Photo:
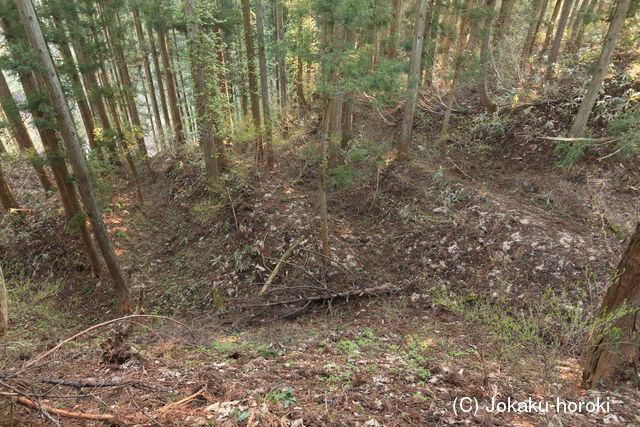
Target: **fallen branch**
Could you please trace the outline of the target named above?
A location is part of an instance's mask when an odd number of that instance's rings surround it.
[[[291,255],[300,242],[296,240],[285,252],[276,265],[274,269],[269,276],[263,287],[261,289],[259,293],[261,295],[266,292],[268,288],[276,277],[280,270],[283,264]]]
[[[75,388],[79,390],[83,388],[94,388],[113,387],[130,386],[149,390],[154,389],[138,381],[112,382],[102,382],[98,383],[90,382],[78,382],[59,379],[35,377],[15,374],[8,374],[0,372],[0,379],[15,379],[26,380],[44,383],[44,384],[59,385]]]
[[[590,138],[582,137],[578,138],[560,137],[556,137],[540,136],[537,138],[541,139],[557,141],[564,141],[569,142],[584,141],[600,143],[606,143],[615,142],[620,139],[614,138],[615,139],[609,138]]]
[[[140,318],[144,317],[151,318],[156,318],[171,321],[178,324],[188,330],[191,335],[195,338],[195,336],[191,329],[185,324],[169,317],[157,315],[136,314],[138,315],[130,315],[114,319],[94,325],[64,340],[51,349],[43,353],[25,365],[24,368],[28,368],[56,351],[66,344],[93,330],[110,324],[134,318]]]
[[[314,296],[288,300],[271,302],[268,303],[251,305],[244,306],[244,308],[253,307],[267,307],[271,306],[291,304],[299,302],[308,302],[330,300],[337,298],[341,298],[358,297],[371,295],[384,292],[395,292],[400,291],[400,288],[394,287],[387,285],[382,285],[382,286],[339,292],[332,292],[328,294]]]
[[[115,419],[115,416],[110,414],[95,414],[74,412],[55,408],[48,405],[43,404],[39,404],[25,397],[20,396],[15,398],[17,402],[23,405],[56,414],[65,417],[78,419],[89,420],[111,421]]]

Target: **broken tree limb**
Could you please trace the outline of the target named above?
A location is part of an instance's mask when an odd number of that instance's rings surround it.
[[[372,295],[385,292],[395,292],[400,291],[400,288],[389,286],[391,285],[383,285],[375,287],[352,290],[341,292],[332,292],[328,294],[318,295],[310,297],[306,297],[295,299],[271,302],[267,303],[244,306],[244,308],[253,307],[265,307],[290,304],[301,302],[308,302],[330,300],[337,298],[359,297]]]
[[[65,386],[78,389],[79,390],[83,388],[97,388],[114,387],[131,386],[135,388],[139,388],[149,390],[153,390],[152,387],[137,381],[111,382],[78,382],[52,378],[45,378],[14,374],[7,374],[0,371],[0,379],[15,379],[32,381],[47,384]]]
[[[273,281],[277,276],[281,268],[283,263],[289,258],[295,249],[300,243],[299,241],[295,241],[285,252],[276,265],[274,269],[269,276],[263,287],[261,289],[259,293],[261,295],[266,292],[269,287]]]
[[[583,141],[599,143],[606,143],[615,142],[619,140],[618,138],[588,138],[582,137],[578,138],[562,137],[556,137],[540,136],[537,138],[541,139],[557,141],[574,142],[579,141]]]
[[[43,404],[39,404],[25,397],[20,396],[15,398],[17,402],[25,406],[31,407],[39,410],[43,409],[48,412],[61,416],[71,418],[87,420],[91,420],[110,421],[115,420],[116,416],[109,414],[95,414],[74,412],[56,408]]]
[[[134,318],[141,318],[145,317],[150,318],[156,318],[164,320],[168,320],[178,324],[188,330],[191,335],[195,338],[195,336],[190,328],[185,324],[169,317],[157,315],[135,314],[137,315],[130,315],[114,319],[94,325],[64,340],[54,347],[27,363],[24,367],[25,369],[33,365],[56,351],[66,344],[87,333],[100,327],[121,321],[128,320]]]

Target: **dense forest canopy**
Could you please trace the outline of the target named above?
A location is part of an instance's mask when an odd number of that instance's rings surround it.
[[[531,423],[639,423],[637,390],[640,361],[636,316],[640,303],[640,168],[640,1],[625,0],[0,0],[0,224],[0,355],[0,424],[72,421],[191,426],[221,421],[257,425],[442,425],[466,421],[443,396],[445,388],[487,399],[535,389],[542,401],[574,389],[625,383],[627,408],[575,418],[528,412]],[[171,341],[182,352],[179,367],[201,366],[185,352],[259,358],[267,364],[250,375],[280,372],[266,362],[292,350],[288,365],[309,364],[313,354],[322,353],[331,361],[318,376],[299,368],[300,379],[316,377],[304,399],[294,387],[239,393],[234,386],[215,389],[210,380],[173,403],[148,396],[163,380],[144,385],[141,378],[77,384],[44,376],[50,359],[53,372],[64,372],[63,346],[71,342],[84,347],[87,367],[100,351],[103,364],[146,366]],[[287,335],[288,344],[228,347],[208,343],[207,326],[231,335],[273,322],[289,327],[304,316],[316,314],[325,321],[339,303],[346,329],[365,328],[349,337],[334,338],[344,329],[306,325],[318,339],[317,352],[292,349],[303,341]],[[101,390],[118,387],[128,391],[130,400],[86,402],[66,411],[51,401],[66,388]],[[503,367],[534,360],[537,381],[515,371],[500,379]],[[386,351],[400,365],[377,374],[355,365],[378,366]],[[344,393],[343,409],[329,414],[327,391]],[[516,420],[505,414],[484,421],[508,426]],[[449,359],[435,358],[433,348],[448,348]],[[86,338],[106,335],[98,347]],[[323,403],[310,395],[324,391]],[[474,373],[465,385],[465,369]]]

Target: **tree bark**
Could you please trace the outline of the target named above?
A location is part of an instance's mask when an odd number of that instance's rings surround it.
[[[170,127],[171,123],[165,93],[165,86],[163,82],[163,74],[160,67],[154,35],[150,25],[148,25],[147,28],[150,50],[156,76],[160,101],[164,122],[164,126]]]
[[[585,96],[582,101],[578,112],[573,121],[569,133],[569,137],[582,137],[603,81],[609,67],[610,61],[616,46],[630,6],[631,0],[617,0],[614,13],[605,39],[603,45],[596,69],[594,71]]]
[[[102,268],[100,264],[98,252],[92,239],[71,178],[68,172],[62,151],[59,146],[57,134],[51,126],[36,126],[46,153],[61,199],[65,215],[67,227],[77,221],[78,230],[84,245],[93,272],[97,275],[101,274]],[[12,21],[3,19],[0,21],[6,39],[14,42],[17,48],[10,48],[10,54],[15,61],[22,64],[26,61],[22,56],[30,49],[26,39],[22,34],[16,34],[16,29]],[[39,96],[39,86],[34,73],[28,71],[25,67],[21,67],[18,77],[28,100]],[[51,117],[45,117],[39,106],[35,106],[30,111],[32,115],[40,121],[45,122],[51,121]],[[4,7],[14,7],[8,0],[0,0],[0,4]]]
[[[138,8],[134,7],[132,10],[140,52],[140,56],[142,57],[145,76],[154,119],[157,126],[159,137],[164,142],[164,132],[160,116],[160,112],[157,99],[147,51],[147,45],[145,40],[143,28],[141,22]]]
[[[413,124],[413,119],[419,90],[421,63],[423,50],[424,36],[424,29],[427,12],[427,0],[419,0],[415,21],[415,25],[413,39],[409,74],[408,78],[405,107],[404,106],[401,136],[398,146],[397,155],[397,160],[406,160],[409,156],[411,136]]]
[[[529,26],[521,54],[522,63],[528,62],[533,51],[533,49],[544,15],[546,11],[549,0],[537,0],[534,6],[533,11],[534,18],[532,20]]]
[[[500,8],[496,22],[496,31],[495,38],[494,42],[497,44],[501,42],[505,35],[509,34],[509,28],[511,21],[511,17],[515,3],[515,0],[502,0]]]
[[[387,57],[391,59],[396,59],[397,57],[401,31],[402,17],[403,8],[404,4],[403,0],[392,0],[393,16],[390,27],[390,37],[388,50]]]
[[[31,0],[15,0],[23,24],[28,38],[31,44],[37,52],[38,57],[45,71],[45,79],[50,96],[59,121],[61,131],[80,191],[83,202],[93,228],[95,236],[112,278],[119,302],[120,310],[125,313],[131,312],[132,308],[128,283],[125,278],[112,246],[95,197],[87,165],[69,108],[64,97],[61,85],[47,46],[42,34]]]
[[[0,338],[8,331],[9,316],[8,315],[8,294],[4,277],[1,265],[0,266]]]
[[[148,152],[145,144],[143,132],[138,109],[135,100],[135,87],[132,82],[124,54],[124,50],[122,41],[113,37],[113,30],[109,24],[104,28],[106,38],[114,53],[115,61],[114,65],[123,87],[124,101],[126,105],[136,138],[138,149],[147,162]]]
[[[480,68],[482,75],[482,81],[480,84],[480,100],[481,104],[489,114],[493,114],[497,110],[489,95],[488,88],[489,63],[490,57],[489,47],[490,45],[492,23],[495,5],[495,0],[484,0],[484,12],[486,16],[484,21],[480,53]]]
[[[264,33],[264,29],[262,17],[262,7],[261,0],[255,0],[255,10],[258,50],[258,56],[260,79],[261,95],[263,118],[266,138],[264,142],[265,146],[265,164],[269,165],[272,160],[272,128],[270,108],[269,90],[268,85],[268,73],[266,59]]]
[[[583,373],[583,383],[587,388],[595,387],[600,381],[609,377],[617,371],[622,365],[636,362],[639,354],[638,337],[638,305],[640,301],[640,224],[638,224],[626,250],[616,270],[616,277],[606,292],[599,310],[598,319],[610,317],[614,323],[594,330],[591,337],[590,346]],[[624,3],[628,4],[629,0],[618,1],[618,8]]]
[[[329,157],[329,120],[327,119],[330,113],[331,102],[328,98],[325,102],[323,126],[321,137],[321,160],[319,174],[319,205],[320,227],[320,236],[322,253],[326,258],[330,256],[329,240],[327,202],[327,194],[328,190],[327,181],[327,168]]]
[[[304,72],[302,59],[298,56],[296,59],[296,70],[295,81],[294,83],[295,87],[296,97],[300,106],[304,108],[308,105],[305,97],[303,81],[303,74]]]
[[[182,120],[179,109],[179,105],[174,76],[171,67],[167,41],[165,32],[161,30],[158,30],[158,38],[165,76],[165,82],[167,87],[169,107],[170,109],[173,122],[174,136],[177,144],[183,144],[185,140],[183,129]]]
[[[73,85],[73,90],[76,101],[87,136],[91,150],[97,150],[98,148],[95,139],[93,115],[89,106],[88,99],[83,88],[81,78],[71,51],[67,37],[58,17],[54,15],[53,20],[59,39],[59,49],[64,63],[70,75]]]
[[[432,9],[428,12],[429,20],[425,26],[425,38],[423,50],[424,52],[423,56],[421,84],[423,86],[431,86],[433,82],[433,73],[436,62],[437,50],[437,42],[438,34],[440,31],[440,24],[441,10],[443,6],[439,1],[432,0],[430,4]]]
[[[580,49],[585,30],[587,26],[592,20],[593,14],[598,0],[591,0],[584,11],[578,15],[573,30],[569,44],[569,47],[572,53],[576,52]]]
[[[556,0],[555,5],[550,18],[547,28],[542,48],[540,52],[540,58],[541,60],[546,53],[551,42],[553,36],[553,32],[555,27],[555,22],[560,11],[563,0]]]
[[[179,49],[177,41],[177,37],[175,29],[171,30],[173,45],[173,49],[170,50],[172,62],[172,68],[174,71],[174,77],[176,81],[176,90],[182,110],[183,126],[185,123],[190,133],[195,133],[195,118],[192,118],[192,109],[187,96],[186,89],[187,87],[185,82],[181,65],[181,61],[179,53]]]
[[[557,29],[548,60],[548,66],[546,74],[547,79],[552,77],[557,66],[559,58],[561,44],[563,39],[569,16],[573,0],[564,0],[562,11],[559,20]]]
[[[287,78],[285,58],[284,31],[284,14],[282,0],[274,0],[274,19],[276,28],[275,32],[276,40],[276,52],[277,70],[278,88],[281,108],[285,107],[287,103]]]
[[[53,187],[50,179],[42,163],[44,163],[37,152],[32,140],[23,122],[18,108],[2,71],[0,71],[0,103],[18,144],[19,149],[26,153],[31,163],[35,170],[39,180],[45,191],[50,191]]]
[[[255,52],[252,28],[251,27],[251,13],[249,0],[241,0],[244,32],[244,36],[246,48],[247,71],[249,87],[249,94],[253,124],[258,131],[261,127],[261,121],[259,99],[257,84],[257,76],[255,64]],[[264,144],[260,134],[257,139],[256,156],[257,163],[263,163],[266,159],[266,154]]]
[[[453,65],[454,69],[454,74],[452,79],[447,101],[447,106],[440,135],[441,150],[445,153],[447,149],[446,139],[449,129],[451,116],[455,99],[455,92],[458,82],[462,60],[462,54],[464,51],[467,41],[469,17],[466,14],[461,16],[460,24],[454,57]],[[466,0],[467,11],[469,10],[473,0]]]
[[[8,182],[2,168],[0,163],[0,201],[5,211],[8,212],[13,209],[19,209],[19,206],[8,184]],[[0,286],[2,285],[0,282]]]
[[[212,184],[219,178],[225,167],[223,144],[216,144],[214,138],[218,128],[215,116],[216,112],[208,105],[212,97],[206,83],[207,63],[210,59],[206,57],[206,50],[212,48],[203,43],[199,21],[197,17],[195,0],[183,0],[184,9],[189,39],[189,51],[192,73],[195,89],[198,129],[203,150],[207,178]]]

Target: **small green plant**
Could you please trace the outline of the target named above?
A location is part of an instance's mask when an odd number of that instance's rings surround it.
[[[360,351],[360,345],[357,343],[351,340],[342,340],[336,345],[336,349],[344,352],[350,354],[354,354]]]
[[[296,403],[296,399],[293,395],[293,389],[290,387],[285,390],[273,391],[267,395],[266,399],[274,403],[281,402],[284,407],[288,407]]]

